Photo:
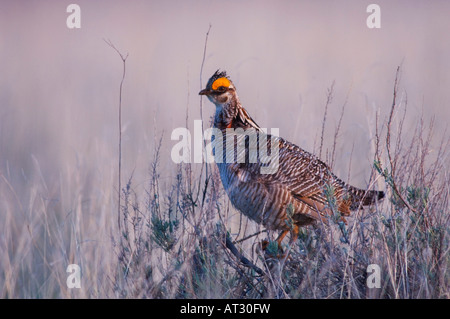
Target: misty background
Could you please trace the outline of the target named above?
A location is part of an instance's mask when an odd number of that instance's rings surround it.
[[[450,40],[450,3],[446,1],[376,1],[381,8],[381,29],[369,29],[366,25],[368,1],[76,1],[81,8],[81,29],[69,29],[66,25],[68,1],[2,1],[0,5],[0,173],[7,179],[19,198],[28,192],[34,180],[46,186],[39,191],[43,200],[56,204],[72,194],[73,180],[82,180],[79,192],[87,201],[107,190],[117,194],[118,126],[118,100],[122,66],[119,56],[103,40],[108,39],[123,53],[129,53],[123,90],[122,119],[123,126],[122,175],[125,182],[132,174],[136,187],[145,188],[149,178],[148,170],[153,157],[155,145],[162,137],[161,176],[169,185],[176,174],[176,165],[170,160],[170,149],[177,142],[170,139],[172,129],[186,126],[186,113],[190,129],[194,120],[200,119],[200,90],[217,68],[226,70],[234,83],[243,105],[261,127],[280,128],[280,135],[308,151],[317,152],[327,94],[334,81],[333,98],[328,108],[324,147],[331,147],[342,106],[345,102],[345,111],[336,152],[335,172],[346,181],[349,174],[349,160],[352,159],[350,182],[361,187],[366,186],[373,163],[373,143],[376,111],[380,114],[380,124],[386,119],[392,102],[393,85],[397,66],[402,65],[400,88],[401,98],[408,101],[405,132],[413,130],[421,116],[427,121],[435,116],[435,140],[439,141],[448,124],[450,93]],[[203,118],[207,127],[214,110],[213,104],[203,99]],[[211,24],[201,84],[200,72],[206,33]]]

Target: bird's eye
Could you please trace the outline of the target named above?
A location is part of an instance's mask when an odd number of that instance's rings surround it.
[[[225,92],[226,91],[226,87],[222,86],[221,86],[217,88],[217,91],[221,92]]]

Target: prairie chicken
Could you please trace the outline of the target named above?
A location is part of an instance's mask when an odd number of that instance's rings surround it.
[[[244,161],[237,161],[236,153],[229,158],[229,149],[222,153],[226,160],[216,160],[223,185],[233,206],[249,218],[263,225],[268,229],[282,231],[277,240],[280,248],[283,239],[287,233],[291,232],[291,243],[297,238],[299,227],[308,225],[316,221],[322,221],[326,223],[329,217],[337,215],[332,211],[338,211],[343,221],[351,212],[382,199],[384,195],[383,191],[365,190],[359,189],[345,183],[333,174],[328,166],[314,155],[287,141],[280,137],[267,136],[268,140],[274,139],[278,145],[278,166],[276,171],[270,174],[260,173],[265,164],[258,160],[250,162],[248,152]],[[245,133],[250,130],[254,130],[259,134],[263,134],[260,128],[241,105],[235,87],[226,74],[218,70],[209,80],[205,88],[198,93],[205,96],[216,106],[214,121],[214,128],[222,132],[224,149],[231,128]],[[251,146],[248,137],[245,143],[247,151]],[[237,152],[236,148],[236,140],[232,137],[234,141],[232,151]],[[214,149],[217,154],[218,148],[218,143]]]

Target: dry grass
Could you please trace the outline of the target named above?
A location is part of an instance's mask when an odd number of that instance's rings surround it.
[[[275,234],[264,232],[251,236],[262,229],[236,212],[230,206],[214,166],[200,174],[199,169],[188,164],[177,165],[175,179],[168,181],[160,176],[160,153],[162,138],[156,145],[150,167],[148,183],[143,188],[135,186],[132,175],[121,190],[120,221],[117,221],[117,190],[111,187],[117,174],[114,164],[104,166],[100,169],[90,169],[82,162],[74,169],[63,172],[56,179],[46,180],[36,159],[30,176],[17,177],[17,172],[0,171],[0,298],[300,298],[449,298],[449,222],[450,176],[448,171],[449,141],[445,135],[437,146],[432,144],[433,122],[426,125],[422,117],[415,128],[405,134],[404,120],[407,116],[407,100],[399,98],[400,92],[396,80],[391,116],[384,121],[377,120],[374,137],[374,165],[369,187],[386,189],[388,197],[376,206],[351,218],[348,225],[341,224],[338,219],[332,219],[330,226],[316,225],[302,229],[298,241],[290,248],[291,258],[282,261],[264,257],[255,246],[264,238],[272,239]],[[68,289],[66,285],[66,266],[72,263],[80,264],[82,271],[82,289]],[[381,269],[381,288],[368,288],[366,268],[370,264],[378,264]],[[325,154],[334,154],[340,147],[336,132],[332,151]],[[239,254],[227,248],[227,236],[234,244]],[[326,115],[333,112],[328,101]],[[239,255],[248,259],[247,265]]]

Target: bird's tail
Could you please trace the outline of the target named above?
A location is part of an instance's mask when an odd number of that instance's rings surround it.
[[[385,197],[385,193],[382,191],[370,190],[366,190],[355,188],[357,187],[350,186],[348,190],[348,194],[350,195],[351,201],[350,210],[355,210],[359,208],[361,206],[367,206],[373,204],[374,204],[378,201],[383,199]]]

